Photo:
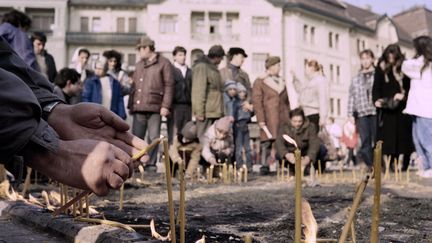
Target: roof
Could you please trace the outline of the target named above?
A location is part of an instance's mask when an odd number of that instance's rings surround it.
[[[70,0],[68,5],[75,6],[107,6],[128,7],[145,7],[149,4],[159,3],[163,1],[164,0],[120,0],[122,1],[116,0]]]
[[[393,20],[413,38],[418,37],[419,33],[424,34],[428,34],[426,35],[432,36],[432,11],[423,6],[416,6],[412,8],[402,12],[393,16]]]

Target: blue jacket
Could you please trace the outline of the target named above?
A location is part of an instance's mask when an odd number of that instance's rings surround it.
[[[82,102],[90,102],[95,103],[102,104],[102,88],[100,80],[98,76],[94,76],[84,81],[84,88],[82,94]],[[110,110],[119,116],[123,119],[126,119],[126,115],[124,103],[122,93],[122,88],[119,82],[115,79],[108,75],[111,84],[112,92],[112,97]]]
[[[14,26],[9,23],[5,22],[0,25],[0,34],[9,44],[18,55],[24,60],[26,64],[39,71],[40,69],[37,63],[35,53],[34,55],[33,45],[25,32]]]

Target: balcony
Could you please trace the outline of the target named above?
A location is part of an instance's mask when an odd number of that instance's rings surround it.
[[[145,33],[106,33],[78,32],[68,32],[66,36],[66,40],[67,44],[86,45],[91,44],[114,45],[136,45],[136,44],[141,36],[146,35]]]
[[[191,33],[191,39],[194,40],[202,42],[218,42],[216,41],[223,42],[238,42],[240,37],[240,35],[238,34],[228,34],[224,35],[218,34],[211,34],[195,33]]]

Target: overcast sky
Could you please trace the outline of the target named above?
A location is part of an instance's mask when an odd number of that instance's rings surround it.
[[[356,6],[363,7],[367,5],[371,5],[373,11],[377,13],[382,14],[386,13],[391,16],[394,15],[415,5],[426,5],[426,7],[432,10],[432,0],[344,0],[347,2]]]

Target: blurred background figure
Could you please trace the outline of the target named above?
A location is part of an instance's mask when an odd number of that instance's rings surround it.
[[[45,47],[47,40],[46,35],[42,32],[34,32],[31,37],[31,42],[33,43],[33,47],[36,58],[36,60],[39,66],[41,72],[49,81],[53,83],[57,74],[57,70],[56,66],[55,61],[52,55],[49,54],[45,48]]]

